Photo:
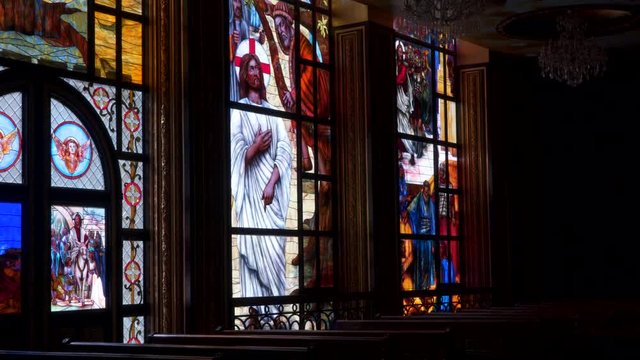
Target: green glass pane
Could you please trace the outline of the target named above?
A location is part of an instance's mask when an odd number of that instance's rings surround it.
[[[141,84],[142,82],[142,24],[138,22],[124,19],[122,21],[122,72],[123,80]]]
[[[124,11],[133,13],[138,14],[142,14],[142,0],[122,0],[122,10]]]
[[[60,68],[77,71],[86,71],[88,57],[87,20],[87,0],[67,1],[5,1],[0,2],[0,52],[3,57]]]
[[[113,79],[116,79],[116,20],[115,16],[97,12],[95,14],[95,72],[97,76]]]

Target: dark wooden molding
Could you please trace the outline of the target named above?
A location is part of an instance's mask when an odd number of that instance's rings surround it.
[[[361,25],[335,30],[336,69],[335,80],[335,98],[340,100],[336,102],[336,135],[337,173],[339,233],[339,290],[344,293],[369,291],[371,287],[370,280],[370,239],[368,179],[369,163],[367,113],[367,90],[365,48],[365,26]]]
[[[491,248],[489,223],[490,219],[489,203],[490,195],[490,167],[488,154],[486,96],[486,66],[461,68],[459,73],[460,83],[460,143],[461,147],[460,162],[460,184],[464,199],[462,205],[463,233],[465,237],[465,243],[463,249],[464,281],[468,288],[487,288],[491,286]]]
[[[152,303],[150,321],[147,325],[147,332],[181,332],[184,328],[184,300],[185,296],[183,243],[184,237],[183,218],[184,210],[183,145],[185,141],[183,130],[184,118],[183,113],[184,62],[183,31],[182,27],[184,6],[184,0],[162,0],[150,4],[149,12],[151,21],[148,46],[149,111],[148,122],[151,129],[149,143],[151,163],[150,176],[150,190],[149,221],[151,229],[151,237],[149,262],[150,276],[148,301]]]

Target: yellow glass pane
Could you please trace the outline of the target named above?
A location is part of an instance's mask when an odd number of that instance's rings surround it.
[[[107,6],[113,8],[115,7],[115,0],[95,0],[95,3],[101,5]]]
[[[447,140],[453,143],[457,143],[457,137],[456,116],[456,103],[449,101],[447,101]]]
[[[447,55],[446,56],[446,95],[451,96],[453,96],[454,74],[454,60],[453,56]]]
[[[436,75],[437,87],[436,91],[439,93],[444,93],[445,75],[445,63],[444,54],[441,52],[437,52],[436,55],[437,56],[436,61],[436,71],[437,71]]]
[[[138,84],[142,83],[142,24],[133,20],[122,19],[122,77],[124,81],[130,81]]]
[[[116,20],[115,16],[97,12],[95,14],[95,24],[94,28],[95,32],[95,72],[97,76],[115,79],[116,77]]]
[[[125,11],[137,14],[142,14],[142,0],[122,0],[122,10]]]

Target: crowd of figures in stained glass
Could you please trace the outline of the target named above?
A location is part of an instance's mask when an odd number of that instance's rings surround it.
[[[106,234],[105,209],[97,208],[62,206],[54,205],[51,209],[51,311],[102,309],[106,307],[106,301],[108,286],[105,252],[106,248]]]
[[[430,295],[431,291],[443,289],[460,282],[459,265],[459,199],[457,159],[455,100],[453,89],[454,54],[430,44],[412,41],[399,37],[395,43],[396,77],[398,202],[399,225],[400,285],[404,295],[403,306],[405,315],[416,312],[452,311],[459,302],[459,295],[455,295],[453,289],[450,295]],[[417,296],[406,296],[410,291]]]
[[[306,4],[294,1],[258,0],[229,0],[229,74],[231,174],[232,280],[234,298],[253,298],[298,295],[310,288],[333,287],[333,264],[331,142],[329,48],[330,13],[328,0]],[[258,316],[269,311],[261,306],[236,308],[236,316],[252,315],[252,327],[274,327],[273,316]],[[324,237],[300,235],[304,231],[324,233]],[[285,230],[297,231],[286,236]],[[262,229],[259,235],[254,229]]]

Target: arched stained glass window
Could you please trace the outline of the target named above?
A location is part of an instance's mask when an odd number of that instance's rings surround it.
[[[455,53],[453,44],[440,44],[429,37],[423,42],[398,34],[395,44],[396,76],[398,187],[400,257],[400,283],[403,300],[403,311],[405,315],[438,311],[451,311],[459,305],[460,277],[460,247],[461,237],[459,220],[460,198],[458,179],[457,159],[459,151],[457,140],[456,100],[454,86]]]
[[[122,0],[25,1],[9,0],[0,3],[0,75],[0,239],[0,264],[10,276],[0,282],[0,316],[16,317],[15,340],[25,342],[36,330],[30,324],[44,323],[50,325],[45,331],[47,341],[56,342],[65,337],[92,340],[110,340],[116,338],[128,343],[142,343],[145,335],[144,316],[148,312],[144,286],[146,248],[150,239],[147,222],[145,173],[149,159],[144,141],[146,131],[143,45],[146,21],[146,1]],[[0,332],[9,333],[11,321],[0,321]]]
[[[234,325],[237,329],[256,328],[328,328],[333,318],[331,301],[318,301],[320,295],[334,294],[334,250],[336,246],[333,216],[332,130],[330,91],[331,74],[330,43],[331,21],[329,0],[315,2],[264,0],[253,1],[229,0],[229,100],[231,223],[231,276]]]

